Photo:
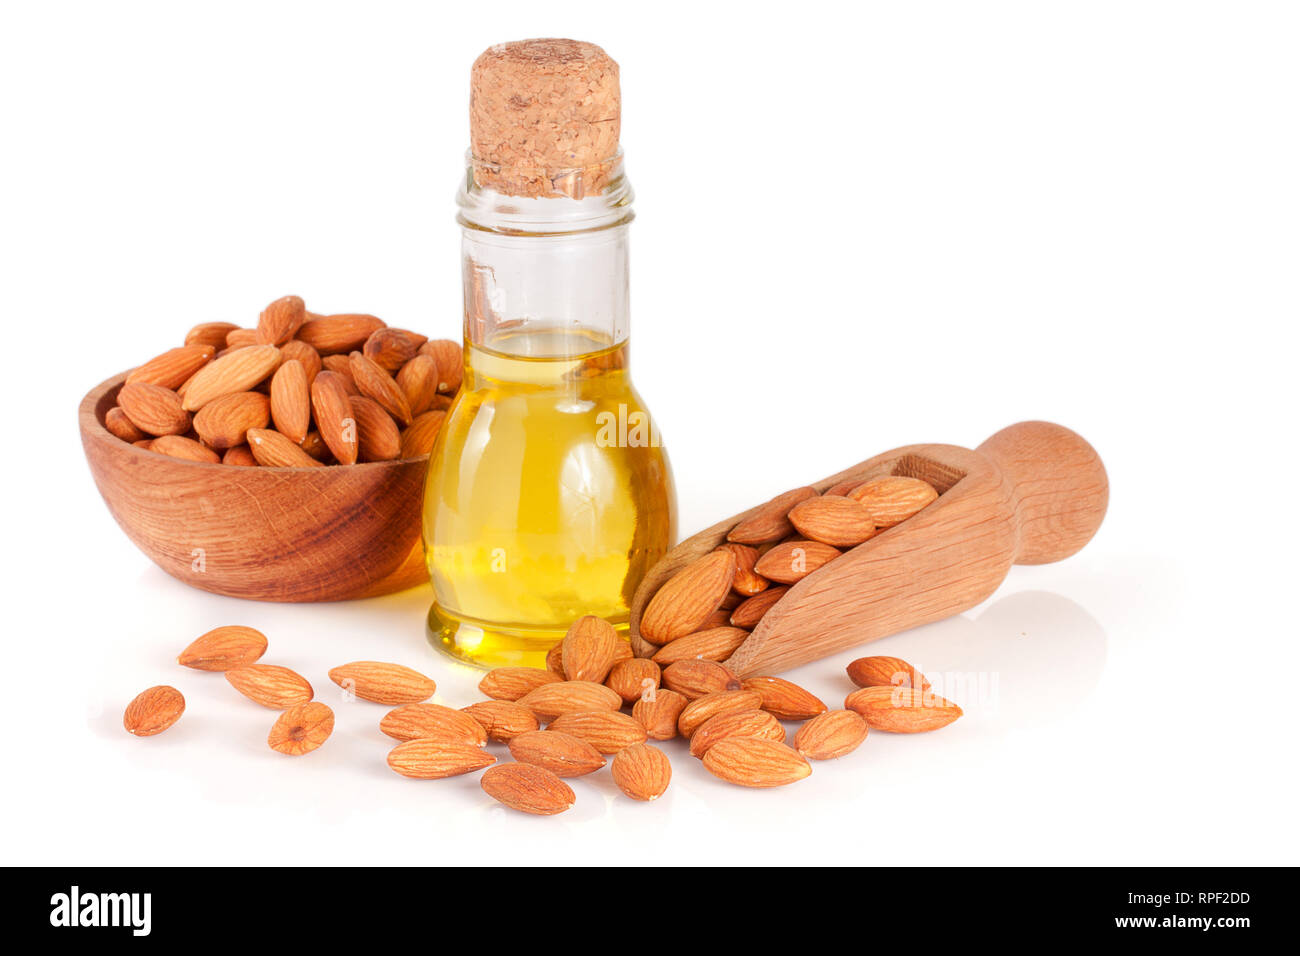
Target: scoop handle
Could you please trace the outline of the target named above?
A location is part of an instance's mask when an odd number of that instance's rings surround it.
[[[1102,461],[1091,445],[1076,433],[1060,425],[1039,421],[1026,421],[1006,427],[989,438],[977,450],[999,469],[1011,490],[1020,539],[1014,560],[1018,564],[1041,564],[1061,560],[1080,550],[1096,533],[1106,513],[1108,501],[1108,478]]]

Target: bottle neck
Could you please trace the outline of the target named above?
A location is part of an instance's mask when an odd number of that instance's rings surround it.
[[[485,185],[499,181],[500,171],[471,159],[458,196],[458,221],[462,227],[465,339],[470,346],[512,354],[580,348],[580,343],[622,344],[629,335],[628,231],[632,217],[632,190],[623,173],[621,156],[589,169],[538,171],[536,181],[544,185],[534,197],[505,194]]]

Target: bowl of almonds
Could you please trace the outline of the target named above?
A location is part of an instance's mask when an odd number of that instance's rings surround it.
[[[193,326],[179,345],[93,388],[80,403],[79,422],[84,450],[96,485],[118,524],[144,553],[166,572],[202,590],[249,599],[294,602],[352,599],[396,592],[427,580],[420,539],[422,491],[429,452],[462,380],[462,345],[391,327],[371,314],[313,314],[298,296],[286,296],[268,305],[253,328],[216,321]]]

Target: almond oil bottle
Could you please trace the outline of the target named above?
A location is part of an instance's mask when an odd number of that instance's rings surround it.
[[[575,618],[597,614],[625,631],[634,589],[676,538],[676,505],[671,470],[656,427],[630,378],[628,248],[632,195],[618,148],[620,105],[617,65],[598,46],[567,40],[531,40],[492,47],[474,63],[471,86],[471,152],[458,203],[463,234],[465,371],[462,389],[441,430],[430,464],[424,503],[424,542],[435,598],[429,617],[430,636],[451,654],[482,666],[539,665]]]

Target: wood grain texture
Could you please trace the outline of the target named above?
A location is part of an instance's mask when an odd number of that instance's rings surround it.
[[[125,376],[120,374],[91,390],[79,406],[79,423],[83,446],[96,485],[117,522],[137,546],[164,571],[197,588],[233,597],[282,602],[329,601],[370,597],[400,591],[428,580],[420,540],[422,491],[428,458],[317,468],[244,468],[186,461],[148,452],[119,440],[103,426]]]
[[[819,492],[851,478],[860,481],[889,474],[926,479],[941,493],[939,499],[902,524],[882,532],[796,583],[766,614],[749,637],[725,663],[740,676],[780,672],[845,649],[965,611],[991,596],[1014,563],[1042,563],[1068,557],[1088,542],[1105,517],[1108,484],[1104,467],[1093,449],[1074,432],[1046,422],[1024,422],[997,433],[975,451],[951,445],[927,444],[900,447],[812,484]],[[683,541],[652,569],[638,588],[631,610],[632,645],[637,656],[651,656],[658,648],[639,637],[639,621],[645,604],[663,582],[684,565],[723,543],[729,529],[758,509],[762,504],[718,523]]]

